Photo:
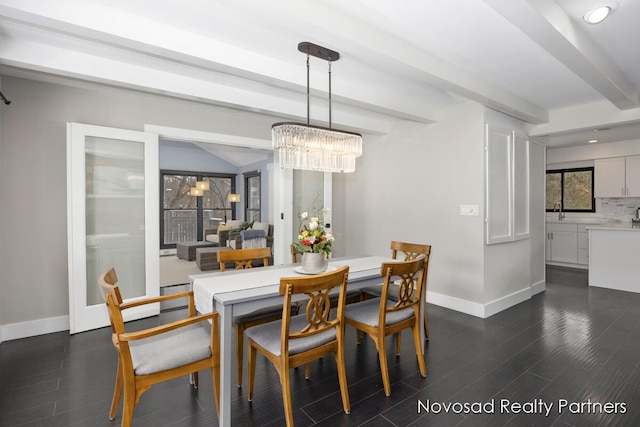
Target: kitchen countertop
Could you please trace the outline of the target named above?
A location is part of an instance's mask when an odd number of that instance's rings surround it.
[[[556,218],[554,219],[547,219],[546,222],[551,223],[565,223],[586,224],[601,225],[615,223],[606,220],[590,219],[566,219],[560,220]]]
[[[634,225],[631,223],[607,223],[605,224],[589,226],[586,229],[601,230],[629,231],[640,232],[640,224]]]

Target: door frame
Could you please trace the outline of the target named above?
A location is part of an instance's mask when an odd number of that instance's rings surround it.
[[[86,209],[85,142],[86,136],[94,136],[111,139],[139,141],[144,144],[145,182],[145,296],[127,299],[129,301],[149,297],[159,296],[159,216],[157,207],[159,202],[158,136],[151,133],[68,122],[67,127],[67,212],[69,295],[69,309],[70,333],[72,334],[102,327],[109,325],[109,317],[104,303],[87,306]],[[125,314],[126,321],[159,314],[159,303],[129,309]]]
[[[292,231],[295,215],[292,211],[293,201],[293,177],[292,170],[281,168],[278,161],[278,156],[274,155],[273,167],[266,170],[270,174],[267,181],[274,186],[268,190],[273,196],[273,202],[270,201],[270,211],[269,220],[273,219],[274,227],[274,241],[273,248],[274,264],[278,265],[289,263],[291,258],[289,246],[293,241],[293,235]],[[189,142],[201,142],[247,148],[252,148],[273,151],[271,140],[238,136],[202,131],[147,124],[144,128],[145,132],[156,134],[159,138],[173,140]],[[325,218],[326,222],[331,222],[332,196],[332,173],[324,173],[324,207],[330,210]]]

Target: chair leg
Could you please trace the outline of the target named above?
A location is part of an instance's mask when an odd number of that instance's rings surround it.
[[[122,374],[122,369],[120,359],[118,356],[117,372],[116,375],[116,380],[109,417],[110,420],[114,420],[116,416],[117,409],[122,392],[123,385]]]
[[[125,387],[124,394],[123,405],[122,422],[121,427],[130,427],[132,420],[133,416],[133,412],[135,405],[135,383],[130,387]]]
[[[305,366],[305,378],[306,380],[310,379],[310,374],[311,364],[309,363],[308,362]]]
[[[289,368],[284,369],[280,368],[280,377],[281,383],[284,408],[286,423],[286,427],[294,427],[293,414],[291,400],[290,384],[289,377]]]
[[[220,364],[218,363],[212,367],[212,377],[214,390],[216,407],[218,416],[219,418],[220,412]]]
[[[339,340],[338,345],[338,349],[335,356],[338,370],[338,375],[343,406],[344,412],[349,415],[350,412],[350,403],[347,383],[345,363],[344,354],[344,349],[343,340]]]
[[[360,330],[356,329],[356,340],[357,344],[361,344],[362,338],[362,332]]]
[[[383,336],[377,338],[377,346],[380,366],[383,383],[384,391],[386,396],[390,396],[390,383],[386,353],[385,337]]]
[[[412,330],[414,338],[414,344],[416,348],[416,354],[418,361],[421,376],[426,378],[426,369],[422,347],[420,328],[417,318]]]
[[[424,315],[423,324],[424,322],[425,339],[429,339],[430,336],[429,331],[428,322],[428,318],[426,310],[426,305],[425,307]]]
[[[190,381],[192,386],[197,389],[199,384],[198,372],[193,372],[191,375]]]
[[[240,324],[235,324],[236,334],[236,349],[237,371],[237,386],[241,387],[242,383],[243,371],[243,355],[244,333],[244,325]]]
[[[249,340],[248,363],[248,401],[251,401],[253,393],[255,376],[256,360],[257,350],[252,344]]]
[[[401,348],[401,333],[399,332],[395,334],[394,333],[395,347],[395,352],[396,356],[400,356]]]

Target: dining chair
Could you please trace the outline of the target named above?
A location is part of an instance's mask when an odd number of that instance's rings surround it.
[[[255,380],[256,358],[258,351],[273,364],[280,377],[286,422],[286,426],[293,426],[293,413],[291,401],[289,370],[302,365],[307,365],[312,361],[333,353],[336,359],[343,409],[349,415],[350,407],[344,357],[344,314],[349,267],[345,266],[334,271],[322,274],[296,277],[285,277],[280,280],[279,293],[284,296],[281,320],[246,329],[249,344],[248,365],[248,400],[252,400]],[[293,316],[289,307],[297,297],[302,297],[306,313]],[[329,295],[336,287],[339,291],[338,305],[335,310],[331,309]]]
[[[391,241],[390,248],[392,252],[392,259],[399,259],[397,255],[402,255],[402,260],[406,261],[415,259],[422,254],[426,257],[425,261],[426,265],[424,279],[423,290],[426,295],[428,268],[431,252],[431,245],[410,243],[395,241]],[[382,292],[382,284],[361,288],[362,300],[380,297]],[[424,310],[424,315],[423,322],[425,333],[425,337],[429,339],[429,333],[427,309],[426,301],[425,299]],[[391,290],[389,293],[389,299],[397,302],[397,284],[391,284]],[[398,341],[399,335],[396,341],[398,348],[400,344]]]
[[[244,331],[249,327],[281,319],[282,310],[280,306],[270,306],[248,314],[236,317],[233,321],[236,334],[237,383],[240,388],[242,384],[243,374]],[[253,249],[240,249],[225,251],[219,251],[217,254],[220,265],[221,271],[226,271],[224,266],[225,262],[233,262],[238,270],[253,268],[254,261],[262,259],[264,266],[269,266],[268,260],[271,255],[271,248],[255,248]],[[296,315],[298,311],[298,305],[292,304],[290,309]]]
[[[356,302],[362,301],[362,296],[359,290],[355,290],[353,291],[347,291],[346,300],[346,304],[350,304]],[[303,253],[295,248],[294,244],[290,244],[290,249],[292,257],[292,263],[296,264],[300,261],[299,256],[301,257]],[[332,308],[336,307],[338,299],[336,295],[332,295],[331,298]]]
[[[142,394],[155,384],[185,375],[191,375],[191,384],[197,388],[198,384],[198,371],[211,368],[216,402],[216,408],[219,414],[220,372],[220,350],[217,312],[196,316],[193,292],[188,292],[124,302],[119,289],[115,270],[111,268],[99,276],[99,287],[107,305],[112,332],[112,341],[118,353],[118,362],[115,387],[109,417],[110,421],[114,419],[122,392],[124,388],[122,421],[121,426],[126,427],[131,425],[134,408],[138,403]],[[156,303],[178,298],[188,298],[188,317],[158,326],[133,332],[127,332],[123,318],[123,312],[128,309],[151,303]],[[202,325],[211,321],[212,325]]]
[[[298,256],[302,256],[303,252],[299,251],[292,243],[290,246],[290,251],[292,258],[292,263],[295,264],[299,262],[298,257]]]
[[[420,372],[422,376],[426,377],[426,370],[422,347],[420,331],[420,307],[423,303],[424,297],[423,280],[425,273],[425,255],[421,255],[414,260],[395,262],[383,263],[381,267],[381,274],[384,278],[381,296],[354,304],[348,305],[345,310],[345,323],[369,335],[374,342],[377,348],[385,395],[391,394],[385,342],[388,335],[398,335],[402,330],[411,328]],[[394,280],[398,280],[397,293],[397,301],[393,301],[389,297]],[[399,353],[398,338],[396,344],[396,353]]]
[[[264,266],[268,266],[271,255],[271,249],[267,247],[262,248],[240,249],[225,251],[218,251],[217,256],[221,271],[226,271],[226,262],[233,262],[237,270],[253,267],[253,263],[257,260],[263,259],[262,260]]]

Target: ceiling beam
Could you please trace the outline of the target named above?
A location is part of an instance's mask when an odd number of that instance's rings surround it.
[[[81,14],[66,15],[64,11],[50,8],[23,10],[0,5],[0,19],[5,30],[11,30],[11,26],[19,26],[17,33],[30,34],[31,38],[50,45],[53,52],[69,51],[68,55],[74,55],[64,44],[66,39],[71,38],[83,43],[93,44],[98,51],[107,52],[111,60],[122,58],[128,62],[135,62],[141,66],[154,64],[159,70],[178,69],[185,79],[191,77],[219,82],[226,81],[240,92],[254,91],[258,98],[281,96],[283,90],[304,94],[306,90],[304,59],[293,65],[280,59],[248,50],[164,24],[103,7],[98,11],[82,18]],[[387,86],[376,86],[374,82],[353,81],[337,78],[334,82],[334,100],[345,105],[351,105],[363,111],[371,111],[374,117],[387,116],[397,119],[412,120],[429,124],[438,120],[435,109],[426,108],[419,96],[421,89],[411,88],[402,82],[394,87]],[[288,117],[296,116],[291,109],[278,110],[270,108],[263,111]],[[212,101],[224,104],[228,101],[216,98],[216,91],[202,92],[199,97],[209,96]],[[48,58],[47,72],[55,73],[57,67],[51,55],[44,55]],[[326,88],[312,87],[313,93],[326,97]],[[13,43],[21,49],[20,41],[7,36],[4,43]],[[60,72],[69,77],[65,64],[59,64]],[[247,108],[263,110],[261,105],[246,105]],[[0,52],[17,50],[5,45]],[[43,67],[35,57],[34,69]],[[362,129],[361,124],[351,123],[350,127]],[[22,61],[22,67],[30,69],[28,61]],[[291,94],[282,97],[285,106]],[[306,109],[302,106],[299,113],[305,113]],[[95,18],[109,15],[109,19]],[[379,133],[375,126],[370,131]],[[92,79],[87,73],[83,79]]]
[[[639,95],[631,82],[618,70],[605,52],[597,46],[585,32],[577,25],[571,19],[553,0],[531,0],[525,1],[503,0],[483,0],[491,7],[576,74],[618,108],[623,110],[637,108],[640,104]]]
[[[322,42],[329,46],[346,52],[372,67],[404,74],[418,85],[432,85],[468,99],[473,100],[509,115],[531,123],[543,123],[549,120],[546,110],[470,73],[465,72],[442,61],[415,46],[410,45],[387,33],[340,9],[340,1],[330,1],[331,8],[322,3],[302,2],[293,2],[285,0],[271,0],[267,2],[259,2],[248,4],[241,2],[233,2],[233,6],[245,13],[258,16],[265,15],[270,19],[289,31],[304,34],[322,34]]]

